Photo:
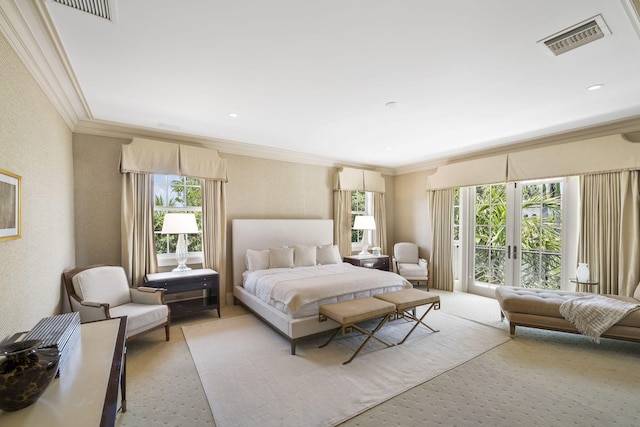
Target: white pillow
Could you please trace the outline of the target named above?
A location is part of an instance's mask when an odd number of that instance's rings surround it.
[[[269,268],[290,268],[294,267],[294,248],[284,247],[286,248],[269,248]]]
[[[246,269],[249,271],[261,270],[269,268],[269,250],[257,250],[247,249],[245,260],[246,260]]]
[[[342,262],[342,260],[337,245],[325,245],[317,247],[317,263],[321,265],[332,264],[336,264]]]
[[[316,246],[310,246],[294,245],[294,264],[296,267],[305,266],[316,266]]]
[[[633,297],[638,300],[640,300],[640,285],[639,283],[635,290]]]

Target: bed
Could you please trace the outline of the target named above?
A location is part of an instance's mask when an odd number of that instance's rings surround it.
[[[235,302],[239,302],[289,340],[291,345],[291,354],[295,354],[296,343],[300,340],[341,326],[331,320],[323,322],[318,322],[318,305],[369,296],[379,293],[411,288],[411,284],[396,273],[358,267],[342,261],[333,242],[333,220],[295,219],[289,220],[261,219],[232,219],[233,296]],[[301,288],[307,290],[303,295],[297,291]],[[291,252],[295,257],[291,262]]]

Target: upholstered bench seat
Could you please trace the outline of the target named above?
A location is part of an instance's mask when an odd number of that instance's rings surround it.
[[[575,333],[579,333],[572,323],[565,319],[560,312],[560,307],[562,303],[572,298],[589,295],[588,293],[536,289],[502,286],[496,288],[496,297],[500,305],[502,317],[508,319],[510,326],[510,333],[514,336],[516,326],[520,326],[561,331]],[[605,337],[633,341],[640,341],[640,310],[636,310],[619,321],[600,336]],[[632,303],[638,303],[637,299],[630,297],[611,295],[605,295],[609,297]]]

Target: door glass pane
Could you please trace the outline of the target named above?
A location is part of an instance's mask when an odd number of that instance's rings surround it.
[[[499,285],[505,284],[505,261],[506,239],[506,184],[482,186],[476,187],[475,213],[475,258],[474,275],[476,282],[488,283]]]
[[[550,182],[546,183],[522,185],[521,228],[521,286],[529,288],[560,289],[561,279],[562,215],[561,216],[562,186],[560,182]]]

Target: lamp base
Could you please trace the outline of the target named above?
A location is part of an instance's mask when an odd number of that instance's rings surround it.
[[[182,272],[191,270],[191,268],[186,265],[188,258],[188,252],[186,239],[185,234],[179,234],[176,249],[176,259],[178,266],[171,271],[176,272]]]
[[[368,251],[367,249],[363,249],[358,255],[371,255]]]
[[[193,270],[191,268],[183,264],[179,265],[171,271],[176,272],[180,272]]]

